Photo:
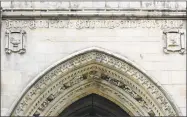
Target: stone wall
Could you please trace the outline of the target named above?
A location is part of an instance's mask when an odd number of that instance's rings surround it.
[[[107,23],[103,23],[104,20],[90,19],[89,21],[101,22],[96,25],[83,26],[80,22],[85,22],[88,20],[80,19],[73,19],[71,23],[66,23],[70,20],[60,20],[62,24],[50,20],[33,20],[27,21],[25,20],[16,22],[15,20],[2,20],[1,43],[1,70],[2,76],[1,81],[1,114],[5,116],[11,106],[16,100],[22,91],[32,80],[37,75],[47,68],[47,67],[66,56],[76,51],[93,46],[98,46],[127,57],[128,58],[144,68],[153,78],[157,79],[173,98],[185,116],[186,114],[186,54],[181,54],[178,52],[170,52],[169,54],[165,53],[163,47],[165,47],[165,41],[163,37],[163,33],[166,29],[173,30],[179,29],[186,35],[186,20],[130,20],[115,21],[111,20]],[[24,30],[26,33],[26,41],[24,42],[26,51],[25,53],[20,54],[16,51],[10,53],[5,51],[6,45],[6,31],[11,31],[13,30]],[[121,22],[127,23],[122,26]]]
[[[61,2],[57,0],[52,1],[48,0],[47,1],[41,0],[32,0],[34,1],[26,0],[21,0],[17,1],[13,0],[5,1],[2,0],[2,7],[5,8],[44,8],[54,8],[58,9],[67,8],[81,8],[79,9],[86,8],[130,8],[134,9],[136,8],[140,9],[141,8],[145,9],[146,8],[151,9],[155,8],[156,9],[174,9],[178,10],[185,9],[186,7],[186,2],[184,1],[170,1],[166,0],[148,1],[141,0],[132,2],[128,1],[114,0],[116,1],[110,0],[107,1],[103,0],[98,1],[88,0],[67,0],[61,1]]]

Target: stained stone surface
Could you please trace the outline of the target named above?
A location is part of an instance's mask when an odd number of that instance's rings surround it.
[[[186,115],[186,54],[181,55],[177,53],[167,54],[163,53],[164,41],[162,37],[164,29],[169,28],[179,29],[185,32],[186,28],[186,20],[173,20],[175,26],[165,22],[169,22],[172,20],[161,20],[157,21],[153,20],[147,28],[144,24],[151,22],[145,19],[141,22],[136,20],[132,23],[127,22],[123,27],[115,21],[112,21],[107,24],[99,23],[96,27],[82,26],[79,19],[72,20],[75,22],[75,26],[64,24],[62,19],[62,24],[49,22],[45,20],[41,19],[42,24],[34,20],[26,21],[25,25],[18,23],[11,23],[17,20],[2,20],[1,43],[1,72],[2,76],[1,83],[2,88],[1,93],[1,116],[6,115],[12,105],[16,100],[23,90],[38,74],[57,61],[76,51],[95,46],[104,48],[128,58],[144,68],[147,72],[157,79],[173,98],[176,103],[179,107],[184,115]],[[69,4],[69,2],[65,2],[61,4],[53,2],[17,2],[2,2],[2,8],[45,8],[49,6],[53,8],[80,8],[89,7],[87,8],[97,7],[104,8],[102,7],[113,8],[119,7],[131,8],[158,8],[181,9],[185,9],[185,4],[184,2],[158,3],[143,2],[141,5],[139,2],[131,3],[106,2],[100,3],[87,2],[85,3],[77,3],[73,2]],[[10,55],[5,53],[5,31],[11,29],[18,29],[20,28],[26,31],[27,35],[26,49],[26,53],[22,54],[22,55],[14,53]],[[160,26],[156,25],[160,23]],[[78,23],[78,28],[76,27]]]
[[[2,0],[2,7],[5,8],[142,8],[149,9],[154,8],[158,9],[162,8],[169,9],[185,9],[186,7],[186,2],[184,1],[164,1],[166,0],[158,1],[149,1],[151,2],[146,1],[142,1],[140,2],[136,1],[132,2],[126,1],[125,2],[120,0],[112,1],[113,0],[105,1],[98,1],[84,0],[78,1],[72,0],[56,1],[56,0],[52,2],[50,1],[36,0],[38,1],[26,1],[22,0],[21,2],[12,0],[12,2],[10,1],[4,1]]]

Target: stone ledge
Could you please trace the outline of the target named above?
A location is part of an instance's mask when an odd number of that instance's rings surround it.
[[[102,20],[103,16],[105,18],[109,17],[110,18],[112,17],[116,19],[118,18],[129,19],[186,19],[186,12],[182,11],[180,12],[173,11],[175,12],[170,11],[166,12],[154,11],[117,11],[46,11],[24,11],[4,11],[2,15],[2,18],[5,19],[39,19],[43,18],[52,19],[75,17],[100,17]]]

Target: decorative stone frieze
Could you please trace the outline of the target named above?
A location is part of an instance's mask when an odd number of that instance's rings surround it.
[[[186,52],[185,45],[185,37],[184,32],[183,32],[179,30],[166,30],[168,31],[164,31],[163,34],[164,34],[163,38],[165,42],[164,48],[164,52],[168,54],[171,53],[177,52],[181,54],[184,54]]]
[[[14,116],[58,116],[59,111],[60,112],[69,105],[83,96],[88,95],[92,93],[96,93],[112,101],[118,105],[132,116],[177,116],[181,115],[181,114],[175,105],[171,100],[164,90],[147,75],[139,69],[135,65],[125,58],[104,50],[96,48],[92,48],[75,54],[63,60],[43,73],[42,75],[37,77],[35,81],[24,93],[13,109],[11,115]]]
[[[11,52],[16,53],[22,54],[26,52],[25,44],[26,42],[26,32],[24,30],[18,29],[9,29],[11,30],[7,30],[5,33],[5,43],[6,41],[5,46],[5,52],[8,54],[13,53]]]
[[[118,28],[122,29],[125,28],[153,28],[168,29],[168,28],[172,29],[176,28],[179,29],[183,27],[184,25],[184,21],[182,20],[87,20],[81,19],[79,20],[6,20],[6,27],[7,29],[12,28],[27,28],[31,29],[42,28],[62,28],[66,29],[70,28],[79,29],[85,29],[104,28],[113,29]]]

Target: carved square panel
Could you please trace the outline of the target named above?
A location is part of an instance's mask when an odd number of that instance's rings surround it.
[[[6,43],[5,48],[5,52],[9,54],[13,52],[15,53],[19,53],[21,54],[26,52],[25,45],[26,37],[26,33],[25,31],[16,29],[17,30],[7,30],[5,36],[5,41]]]
[[[181,54],[184,54],[186,52],[185,47],[185,39],[184,32],[177,30],[166,30],[168,31],[164,31],[163,34],[164,34],[163,36],[164,42],[165,40],[164,51],[166,53],[172,53],[177,52]]]

